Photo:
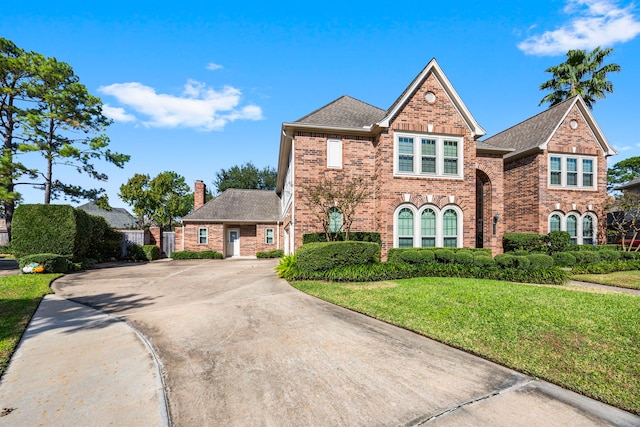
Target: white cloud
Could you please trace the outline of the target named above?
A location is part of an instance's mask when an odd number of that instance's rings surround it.
[[[224,68],[222,67],[224,66],[215,63],[211,62],[206,67],[207,70],[213,71]]]
[[[136,120],[136,117],[130,114],[126,113],[126,111],[122,108],[109,106],[108,104],[104,104],[102,107],[103,114],[109,118],[113,119],[114,121],[121,122],[131,122]]]
[[[640,34],[640,23],[633,14],[633,5],[622,8],[618,7],[615,0],[569,0],[564,10],[567,14],[576,15],[570,21],[554,31],[547,31],[540,35],[531,36],[519,44],[518,48],[527,54],[538,55],[554,55],[563,54],[572,49],[592,49],[598,46],[609,47],[615,43],[628,41]]]
[[[103,86],[98,89],[101,93],[112,96],[125,106],[146,117],[142,124],[151,127],[186,127],[209,131],[222,129],[227,123],[237,120],[259,120],[263,118],[261,108],[255,105],[240,106],[241,91],[228,85],[219,91],[207,87],[205,83],[192,80],[188,80],[180,96],[156,93],[155,89],[137,82],[121,83]],[[115,109],[109,106],[112,110],[121,110],[116,112],[124,114],[124,109]]]

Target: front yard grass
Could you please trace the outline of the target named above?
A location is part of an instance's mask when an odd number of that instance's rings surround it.
[[[580,274],[571,276],[572,279],[575,280],[606,285],[635,289],[640,289],[640,270],[633,270],[631,271],[623,271],[604,274]]]
[[[445,343],[476,354],[527,374],[555,383],[564,387],[635,413],[640,412],[640,297],[626,294],[600,294],[567,289],[557,286],[538,286],[488,280],[452,278],[418,278],[377,283],[334,283],[303,281],[291,283],[294,287],[328,301],[417,332]]]
[[[13,275],[0,278],[0,377],[4,372],[11,356],[30,320],[44,295],[51,293],[49,285],[56,278],[62,274],[35,274],[33,275]]]

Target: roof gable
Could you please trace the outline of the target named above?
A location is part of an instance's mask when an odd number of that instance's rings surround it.
[[[478,123],[472,115],[434,58],[427,65],[414,79],[411,83],[397,99],[387,111],[385,115],[377,124],[382,127],[389,127],[390,123],[399,113],[409,101],[413,95],[429,76],[433,75],[438,81],[454,106],[455,107],[475,138],[483,136],[486,132]]]
[[[138,228],[137,222],[136,218],[125,209],[123,208],[112,208],[112,210],[105,210],[96,205],[93,201],[77,207],[91,215],[103,217],[112,228],[119,229],[127,229]]]
[[[185,222],[193,221],[232,222],[275,222],[280,220],[280,199],[274,191],[268,190],[234,189],[228,189],[219,196],[208,202],[197,210],[182,218]]]
[[[499,133],[482,142],[499,147],[508,147],[516,150],[504,157],[506,158],[513,157],[534,150],[545,150],[561,124],[573,108],[578,108],[606,156],[616,154],[615,150],[611,147],[588,108],[580,96],[576,96],[566,100]]]

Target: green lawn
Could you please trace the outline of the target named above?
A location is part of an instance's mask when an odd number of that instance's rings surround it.
[[[49,285],[56,278],[60,277],[60,274],[41,274],[37,275],[16,275],[0,277],[0,377],[4,371],[15,348],[43,296],[51,292]]]
[[[331,302],[420,333],[456,347],[475,353],[504,365],[633,412],[640,413],[640,304],[640,297],[631,295],[594,293],[564,289],[558,286],[538,286],[486,280],[450,278],[418,278],[390,282],[355,284],[312,282],[306,281],[292,283],[296,288]]]
[[[570,276],[574,280],[595,283],[606,285],[622,287],[634,289],[640,289],[640,270],[633,270],[631,271],[623,271],[606,274],[582,274]]]

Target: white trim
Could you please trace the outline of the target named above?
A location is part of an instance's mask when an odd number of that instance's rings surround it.
[[[327,138],[327,163],[325,167],[335,169],[342,169],[343,165],[343,143],[341,139],[333,138]]]
[[[464,138],[455,136],[436,135],[420,133],[394,132],[394,149],[393,153],[394,169],[394,177],[409,177],[428,178],[451,179],[464,179]],[[399,171],[399,138],[409,138],[413,140],[413,172],[405,172]],[[435,173],[425,172],[421,172],[422,158],[422,139],[431,140],[435,140],[436,144],[435,165],[436,169]],[[444,146],[445,141],[455,141],[457,144],[458,157],[457,155],[457,174],[444,174],[445,165]]]
[[[549,152],[547,156],[547,189],[554,189],[575,190],[590,191],[597,191],[598,169],[597,156],[583,155],[577,155],[562,153],[553,153]],[[561,167],[560,171],[561,177],[561,181],[560,185],[555,184],[551,185],[551,158],[560,158]],[[576,163],[577,185],[573,186],[567,185],[567,176],[568,172],[567,167],[567,159],[576,159]],[[593,165],[591,175],[592,173],[592,178],[593,186],[589,187],[583,186],[583,178],[584,174],[583,169],[583,160],[591,160]]]
[[[455,210],[457,217],[457,243],[456,247],[463,248],[463,212],[461,208],[454,204],[447,204],[441,209],[432,204],[426,204],[418,208],[414,205],[409,203],[402,203],[394,210],[393,217],[393,228],[394,236],[393,247],[398,249],[399,245],[398,222],[398,214],[402,209],[407,208],[411,210],[413,214],[413,247],[418,248],[422,247],[422,237],[421,220],[422,212],[428,209],[434,210],[436,217],[436,224],[435,247],[440,248],[444,248],[443,219],[444,213],[448,210]]]
[[[550,220],[552,216],[557,215],[560,217],[560,231],[567,231],[567,218],[572,215],[576,217],[576,229],[575,244],[584,244],[584,230],[583,226],[585,217],[591,217],[593,222],[592,229],[593,227],[593,244],[598,244],[598,218],[595,212],[590,211],[580,214],[578,211],[572,210],[565,214],[561,211],[555,210],[548,215],[547,222],[547,229],[549,233],[551,230]]]
[[[241,252],[240,243],[241,239],[240,234],[240,228],[228,228],[226,235],[226,256],[229,257],[240,256]],[[230,247],[231,241],[231,233],[233,232],[237,233],[237,239],[233,242],[238,242]]]
[[[208,245],[208,227],[198,227],[198,238],[197,243],[200,245]],[[203,244],[200,240],[201,235],[200,234],[201,230],[205,230],[205,241]]]

